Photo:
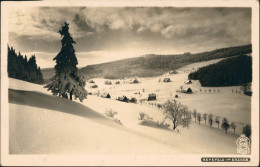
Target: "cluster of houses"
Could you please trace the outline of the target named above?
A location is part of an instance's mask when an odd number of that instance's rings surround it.
[[[98,88],[98,85],[94,83],[96,82],[94,80],[90,80],[89,83],[93,84],[89,87],[94,88]],[[108,80],[103,83],[106,85],[112,85],[112,82]],[[120,81],[116,81],[115,84],[120,84]]]
[[[140,83],[136,77],[134,80],[129,80],[128,84],[129,82],[129,84],[133,84]],[[106,83],[104,84],[108,85],[112,85],[112,82],[108,80],[104,82]],[[120,81],[116,81],[115,84],[120,84]],[[124,81],[123,83],[127,83],[128,82]]]
[[[120,96],[116,97],[116,100],[124,102],[126,102],[129,103],[127,102],[137,103],[137,98],[132,96],[126,97],[128,96],[122,95],[124,96]],[[156,100],[156,95],[155,93],[152,93],[148,94],[148,96],[144,96],[141,98],[140,99],[140,100],[143,99],[143,102],[145,100],[149,101]],[[111,98],[111,95],[109,93],[105,93],[105,92],[101,94],[100,93],[100,97],[105,98]]]
[[[133,84],[140,83],[140,81],[136,78],[133,80],[129,80],[128,82],[126,81],[122,82],[125,84],[126,83]],[[113,83],[109,80],[107,80],[103,82],[105,83],[103,84],[108,85],[112,85]],[[90,80],[89,83],[93,84],[96,82],[94,80]],[[120,81],[115,81],[114,85],[115,84],[120,84]],[[91,88],[95,88],[97,87],[93,87]]]
[[[165,78],[164,77],[163,82],[171,82],[171,79],[169,78]],[[161,82],[161,79],[159,79],[159,82]]]
[[[137,102],[137,98],[133,97],[128,98],[127,96],[120,96],[116,98],[116,100],[124,102],[128,102],[126,103],[130,102],[135,103]],[[149,101],[156,100],[156,94],[154,93],[152,93],[148,95],[149,96],[144,99],[139,99],[142,101],[146,100]]]
[[[90,80],[89,83],[93,84],[89,87],[93,88],[97,88],[99,86],[97,85],[96,85],[94,80]]]
[[[150,101],[157,100],[157,96],[158,97],[156,93],[150,93],[144,92],[144,88],[142,91],[135,93],[132,95],[130,94],[126,96],[125,95],[121,96],[114,97],[114,99],[120,101],[129,103],[128,102],[136,103],[138,100],[143,101]],[[188,81],[185,81],[183,86],[180,87],[180,91],[179,89],[178,92],[190,94],[193,92],[191,88],[187,85],[192,84],[192,81],[190,80],[186,80]],[[98,93],[97,95],[103,98],[112,98],[110,93],[106,93],[106,92],[100,94],[98,89]],[[94,80],[90,80],[89,83],[91,83],[91,88],[98,88],[98,85],[96,85]],[[132,80],[128,81],[129,84],[133,84],[140,83],[136,77],[134,80]],[[162,82],[172,82],[170,78],[163,78]],[[103,82],[106,85],[112,85],[112,82],[109,80],[107,80]],[[114,84],[120,84],[120,81],[115,81]],[[175,94],[175,98],[177,98],[180,96],[176,95]],[[123,81],[123,83],[127,83],[127,81]],[[161,82],[161,79],[158,81]]]
[[[180,91],[183,93],[191,94],[192,93],[192,89],[189,87],[187,88],[185,88]]]
[[[192,89],[190,87],[186,86],[182,87],[184,86],[181,87],[181,92],[184,93],[191,94],[192,93]],[[183,83],[186,85],[192,84],[192,81],[191,80],[187,80],[187,81]]]
[[[190,94],[192,93],[192,89],[189,87],[185,87],[181,86],[181,88],[180,92]],[[186,85],[192,84],[192,81],[190,80],[188,80],[183,83]],[[171,79],[169,78],[165,78],[164,77],[163,82],[171,82]],[[161,82],[161,79],[159,79],[159,82]],[[178,97],[179,96],[175,97],[178,98]]]
[[[129,102],[132,103],[137,103],[137,99],[135,97],[131,97],[129,98],[125,96],[120,96],[116,98],[116,100],[129,103]]]

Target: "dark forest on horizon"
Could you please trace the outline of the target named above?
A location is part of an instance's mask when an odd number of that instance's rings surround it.
[[[24,56],[19,52],[18,54],[13,47],[9,47],[8,45],[8,63],[7,65],[8,77],[13,78],[14,78],[30,82],[38,84],[43,84],[44,80],[43,81],[43,76],[40,67],[37,66],[35,54],[34,56],[33,54],[28,60],[26,55]]]
[[[212,64],[201,68],[196,71],[189,74],[189,79],[195,80],[199,80],[202,86],[238,86],[252,82],[252,56],[241,55],[240,56],[228,58],[221,61],[215,64]]]

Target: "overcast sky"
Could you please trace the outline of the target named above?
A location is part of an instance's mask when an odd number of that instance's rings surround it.
[[[158,8],[146,7],[111,8],[71,7],[27,7],[10,11],[8,20],[9,26],[9,44],[22,53],[28,56],[35,54],[38,64],[42,68],[49,67],[53,67],[55,63],[52,59],[60,51],[61,45],[61,37],[58,31],[66,20],[69,24],[69,30],[76,44],[74,46],[79,63],[78,67],[120,59],[147,54],[175,54],[187,52],[195,53],[196,52],[209,51],[217,48],[248,44],[251,43],[251,8],[186,8],[162,7]]]

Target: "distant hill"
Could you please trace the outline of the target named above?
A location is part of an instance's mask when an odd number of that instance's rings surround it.
[[[49,82],[51,78],[51,77],[55,75],[55,71],[54,68],[43,68],[42,71],[43,76],[45,85],[46,83],[50,83]]]
[[[215,64],[213,64],[203,67],[196,71],[189,74],[189,79],[198,80],[199,80],[202,86],[240,86],[240,85],[252,82],[252,56],[241,55],[239,56],[226,59],[225,59]]]
[[[188,53],[172,55],[156,55],[152,54],[134,58],[130,58],[111,62],[94,65],[89,65],[80,69],[79,72],[83,75],[88,79],[96,77],[101,77],[107,79],[118,79],[128,77],[149,77],[158,76],[163,74],[167,72],[187,65],[193,63],[202,61],[206,61],[216,59],[229,57],[236,56],[242,54],[248,54],[252,52],[252,44],[247,45],[217,49],[212,51],[192,54]],[[43,69],[42,72],[45,80],[49,80],[54,73],[54,69]]]

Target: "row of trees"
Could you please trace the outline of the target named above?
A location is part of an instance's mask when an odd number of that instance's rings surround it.
[[[224,129],[226,133],[227,134],[228,129],[232,128],[235,135],[235,131],[237,127],[237,126],[235,122],[232,122],[230,123],[227,118],[223,118],[221,123],[221,118],[217,116],[213,116],[212,114],[205,114],[207,113],[202,114],[197,112],[195,108],[192,114],[196,123],[198,121],[199,125],[203,119],[205,122],[205,126],[208,123],[211,129],[213,125],[213,123],[216,123],[218,125],[218,129],[220,124],[223,131]],[[251,133],[251,126],[247,125],[246,124],[243,128],[243,133],[248,137],[250,137]],[[215,119],[212,118],[216,117],[215,118]]]
[[[236,57],[225,59],[215,64],[210,65],[203,67],[196,71],[189,74],[187,78],[194,80],[199,80],[202,86],[234,86],[241,85],[243,84],[252,82],[252,56],[241,55]]]
[[[173,125],[173,130],[175,130],[178,126],[189,127],[190,124],[192,119],[192,115],[194,117],[194,121],[199,123],[200,125],[203,120],[204,120],[205,124],[210,126],[211,129],[214,123],[218,124],[218,128],[222,127],[222,130],[225,130],[226,135],[228,130],[228,129],[232,128],[235,135],[235,131],[237,127],[237,123],[233,122],[230,123],[227,118],[222,118],[222,122],[220,117],[209,114],[204,113],[204,114],[199,113],[195,108],[193,112],[188,110],[188,107],[178,102],[174,99],[175,100],[169,100],[165,103],[163,104],[149,103],[146,104],[157,107],[159,109],[164,109],[165,119],[169,119],[172,121]],[[248,137],[250,137],[251,133],[251,126],[247,125],[246,124],[243,128],[242,133],[243,133]]]
[[[219,89],[215,90],[217,89],[208,89],[208,92],[211,93],[211,92],[214,93],[220,93],[220,90]],[[202,91],[204,90],[200,89],[200,93],[204,92]],[[205,94],[207,91],[207,89],[204,89]]]
[[[235,90],[232,89],[232,95],[233,93],[237,94],[241,94],[241,91]]]
[[[35,55],[31,56],[28,61],[27,59],[27,55],[23,56],[20,52],[17,54],[14,48],[8,46],[8,69],[8,77],[14,78],[39,84],[43,84],[43,78],[40,67],[37,66],[36,59]]]

